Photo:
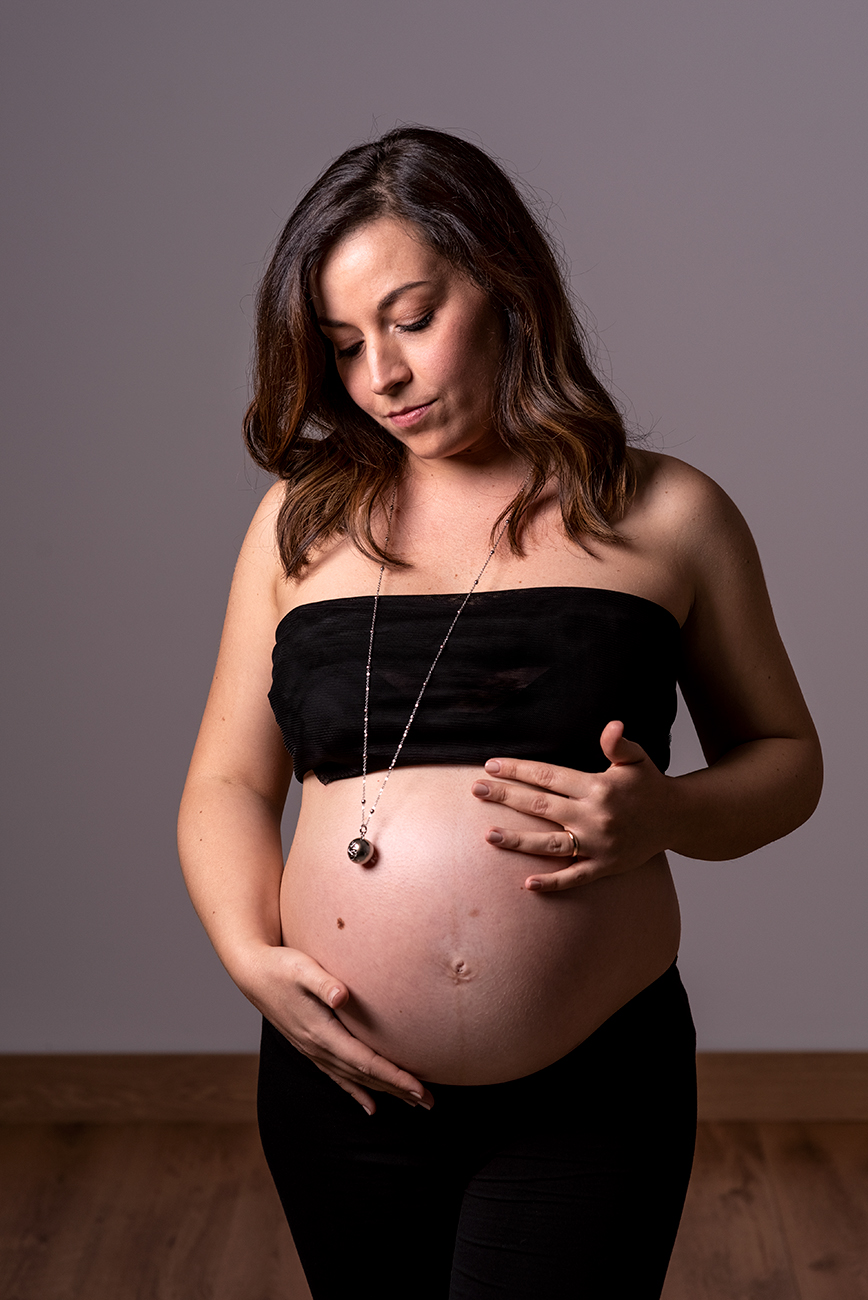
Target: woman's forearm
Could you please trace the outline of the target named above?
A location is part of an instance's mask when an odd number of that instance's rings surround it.
[[[386,1091],[414,1105],[432,1106],[433,1098],[421,1081],[353,1037],[333,1012],[347,1002],[348,988],[304,953],[281,946],[279,895],[283,863],[280,836],[281,807],[246,785],[211,776],[193,775],[188,779],[181,805],[178,830],[179,853],[190,896],[217,952],[237,986],[290,1043],[372,1114],[377,1107],[371,1092]]]
[[[706,768],[668,780],[668,848],[683,855],[703,860],[725,860],[740,857],[791,832],[808,819],[816,806],[822,785],[822,759],[819,745],[814,738],[771,738],[756,740],[737,746]]]
[[[279,893],[283,862],[280,834],[280,809],[250,787],[215,777],[200,776],[189,779],[182,800],[178,825],[178,843],[182,869],[193,904],[218,955],[232,977],[245,993],[258,951],[281,944]]]

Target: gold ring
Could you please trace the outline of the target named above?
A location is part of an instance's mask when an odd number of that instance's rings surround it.
[[[572,856],[578,858],[580,855],[580,848],[578,839],[572,831],[565,827],[564,830],[571,842],[572,846]]]

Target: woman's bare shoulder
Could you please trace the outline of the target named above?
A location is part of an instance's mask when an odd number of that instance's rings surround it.
[[[630,514],[663,530],[672,541],[689,546],[699,546],[720,537],[748,531],[744,520],[731,498],[712,478],[688,463],[670,455],[632,448],[630,454],[637,474],[637,488]]]
[[[277,523],[279,512],[285,496],[285,484],[281,480],[271,486],[258,504],[246,533],[239,555],[239,561],[254,566],[275,576],[282,571],[279,549],[277,541]]]
[[[694,466],[674,456],[660,452],[631,448],[629,454],[637,476],[637,500],[647,497],[655,503],[665,503],[680,509],[705,502],[714,494],[726,495],[713,479]]]
[[[285,482],[279,481],[271,486],[260,501],[253,516],[242,546],[242,553],[247,549],[251,552],[264,551],[273,556],[277,555],[276,525],[279,512],[284,499],[286,487]]]
[[[257,507],[240,548],[231,585],[227,621],[240,630],[260,620],[270,621],[278,607],[282,588],[285,582],[277,541],[276,524],[285,489],[284,483],[277,483],[270,488]]]
[[[370,564],[344,535],[331,536],[310,546],[304,567],[291,577],[287,577],[278,542],[277,531],[278,517],[285,498],[286,484],[280,480],[265,494],[254,515],[240,551],[233,581],[233,592],[241,600],[261,606],[266,601],[272,609],[277,623],[296,605],[307,602],[359,594],[370,586]]]

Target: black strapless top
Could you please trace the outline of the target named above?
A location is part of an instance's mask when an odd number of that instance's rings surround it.
[[[433,764],[480,765],[493,755],[526,758],[588,771],[601,771],[608,765],[598,743],[602,728],[613,719],[624,721],[626,737],[639,743],[662,771],[668,766],[670,731],[675,714],[680,629],[674,616],[660,605],[631,594],[585,587],[537,587],[473,593],[434,671],[396,765]],[[373,596],[323,600],[294,607],[278,624],[273,655],[273,684],[268,696],[300,780],[312,769],[323,784],[361,774],[365,675]],[[368,771],[388,769],[427,671],[464,595],[460,594],[380,596],[372,662],[369,712]]]

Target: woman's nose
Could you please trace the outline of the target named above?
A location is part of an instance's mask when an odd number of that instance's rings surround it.
[[[413,375],[399,347],[392,344],[388,344],[377,348],[369,347],[368,358],[371,390],[378,394],[386,394],[400,385],[407,383]]]

